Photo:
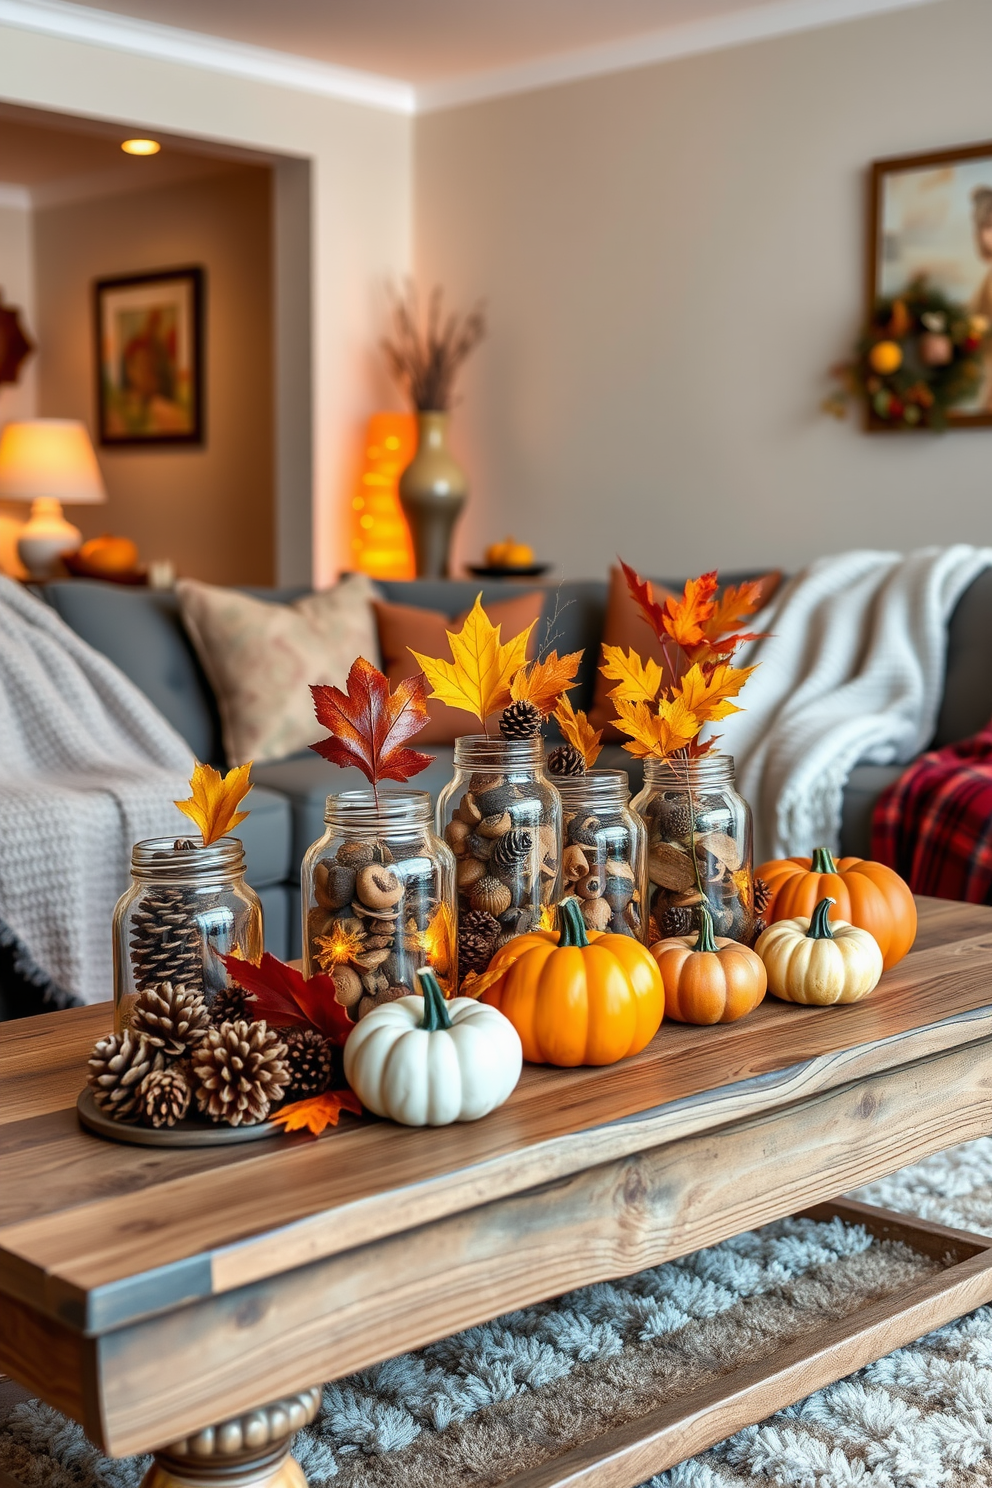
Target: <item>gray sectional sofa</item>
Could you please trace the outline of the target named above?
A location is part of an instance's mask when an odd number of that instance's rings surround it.
[[[49,582],[42,596],[78,634],[113,661],[148,696],[187,741],[199,760],[223,763],[219,718],[214,697],[181,622],[176,598],[173,594],[83,580]],[[360,772],[333,767],[311,751],[255,767],[250,815],[239,832],[245,843],[249,879],[264,903],[267,948],[283,957],[300,953],[299,868],[304,851],[323,829],[324,800],[328,792],[362,787]],[[958,604],[950,626],[946,686],[934,741],[937,746],[970,736],[992,718],[992,570],[987,570],[971,585]],[[583,649],[586,654],[573,700],[576,707],[590,707],[605,615],[607,583],[589,580],[544,585],[526,580],[514,589],[546,589],[545,622],[555,613],[554,642],[559,652]],[[509,584],[452,580],[380,583],[386,600],[456,614],[470,607],[481,586],[485,603],[507,596]],[[872,806],[882,790],[900,774],[903,767],[862,765],[855,768],[845,796],[842,846],[847,853],[867,854]],[[436,762],[413,783],[436,795],[451,775],[452,749],[429,745]],[[640,766],[616,744],[603,751],[602,767],[629,769],[634,790],[640,785]],[[250,588],[246,592],[273,603],[287,603],[306,591]],[[727,582],[739,582],[744,575],[725,575]]]

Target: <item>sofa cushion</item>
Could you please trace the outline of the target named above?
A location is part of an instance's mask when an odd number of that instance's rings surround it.
[[[936,748],[971,737],[987,725],[992,715],[992,567],[978,575],[960,598],[949,623],[945,686],[934,739],[931,747]]]
[[[900,778],[908,767],[904,764],[881,765],[871,764],[860,764],[853,769],[846,785],[843,797],[840,842],[841,854],[846,856],[871,857],[871,821],[875,805],[883,791]]]

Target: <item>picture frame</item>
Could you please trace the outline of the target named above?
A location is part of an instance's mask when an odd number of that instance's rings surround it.
[[[98,441],[103,446],[201,445],[204,441],[204,404],[203,361],[205,274],[200,265],[101,279],[94,283],[94,303]]]
[[[929,285],[992,320],[992,141],[875,160],[869,168],[868,189],[869,198],[865,290],[866,320],[879,297],[899,294],[916,274],[925,274]],[[992,354],[986,353],[986,377],[973,405],[950,410],[947,422],[954,428],[992,427]],[[868,411],[867,426],[871,431],[890,428]]]

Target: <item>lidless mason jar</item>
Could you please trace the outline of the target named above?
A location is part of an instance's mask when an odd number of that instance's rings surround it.
[[[370,789],[327,796],[325,811],[326,831],[307,851],[302,868],[304,968],[307,977],[323,970],[334,975],[338,998],[356,1020],[381,1003],[420,992],[415,974],[418,968],[431,965],[446,995],[453,995],[456,960],[454,855],[435,833],[431,800],[427,791],[379,789],[378,800]]]
[[[245,881],[244,847],[238,838],[225,837],[207,846],[185,838],[150,839],[133,845],[131,865],[132,884],[115,907],[113,926],[115,1025],[118,1031],[127,1026],[137,994],[164,981],[202,992],[208,1007],[229,982],[220,955],[234,952],[257,962],[263,951],[263,922],[261,905],[255,892]]]
[[[455,775],[437,801],[437,827],[455,854],[459,932],[459,978],[485,969],[495,950],[515,936],[538,926],[560,895],[561,801],[557,790],[545,773],[543,740],[540,736],[514,740],[476,736],[456,738],[454,749]]]
[[[645,760],[645,784],[632,803],[647,828],[647,863],[649,882],[649,940],[695,933],[699,927],[698,905],[706,900],[717,935],[752,945],[759,927],[754,913],[751,812],[748,803],[736,792],[733,757],[716,751],[694,759]]]
[[[639,940],[647,938],[647,916],[645,912],[645,828],[640,818],[630,808],[629,780],[624,770],[595,770],[581,775],[561,777],[555,781],[562,800],[563,826],[562,876],[564,892],[578,895],[587,929],[627,935]]]

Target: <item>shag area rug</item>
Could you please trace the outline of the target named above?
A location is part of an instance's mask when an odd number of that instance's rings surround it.
[[[317,1422],[297,1436],[294,1450],[314,1488],[490,1488],[510,1476],[765,1353],[827,1320],[844,1316],[930,1272],[933,1263],[899,1245],[878,1242],[860,1227],[789,1219],[617,1282],[596,1285],[495,1320],[327,1386]],[[733,1488],[754,1483],[792,1488],[992,1488],[992,1307],[984,1307],[656,1477],[644,1488]],[[21,1401],[10,1409],[0,1432],[0,1466],[26,1488],[137,1488],[149,1458],[109,1460],[88,1443],[78,1427],[40,1401]],[[947,1151],[858,1192],[858,1198],[964,1229],[992,1231],[992,1138]]]

